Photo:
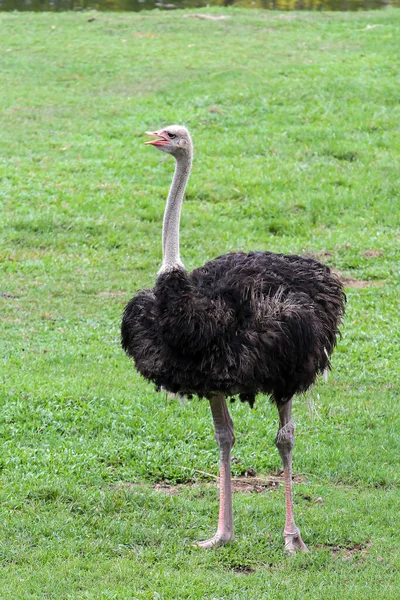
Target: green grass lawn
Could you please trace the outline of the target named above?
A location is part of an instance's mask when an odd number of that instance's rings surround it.
[[[187,17],[188,12],[124,14],[0,14],[0,171],[1,175],[0,384],[0,599],[42,599],[358,600],[398,598],[400,586],[399,510],[400,506],[399,326],[400,158],[399,33],[400,11],[345,13],[290,13],[213,9],[204,12],[229,16],[220,22]],[[233,545],[205,553],[192,544],[214,533],[219,503],[213,478],[219,469],[208,403],[192,400],[183,405],[158,393],[138,375],[119,347],[120,316],[125,303],[139,287],[152,285],[161,259],[161,218],[173,168],[172,159],[144,146],[144,131],[176,122],[188,125],[195,141],[195,162],[183,210],[181,252],[188,269],[226,251],[258,249],[313,254],[340,272],[347,284],[348,310],[328,385],[322,382],[294,404],[297,433],[294,460],[296,517],[311,553],[290,558],[283,551],[284,498],[282,485],[266,486],[261,493],[237,491],[234,498],[236,540]],[[260,396],[253,411],[237,402],[231,409],[236,428],[233,473],[240,477],[250,468],[267,481],[281,466],[274,442],[277,425],[276,409]]]

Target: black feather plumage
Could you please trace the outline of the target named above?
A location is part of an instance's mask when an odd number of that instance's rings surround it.
[[[330,367],[329,357],[335,345],[344,311],[345,296],[340,280],[329,268],[310,258],[266,252],[236,253],[223,255],[188,273],[179,267],[165,272],[158,277],[154,289],[141,290],[126,306],[122,322],[122,345],[127,354],[133,358],[138,371],[159,388],[189,396],[194,394],[206,398],[217,392],[230,396],[240,395],[240,399],[253,405],[256,395],[261,392],[269,395],[277,403],[285,402],[295,394],[307,390],[315,381],[317,374]]]

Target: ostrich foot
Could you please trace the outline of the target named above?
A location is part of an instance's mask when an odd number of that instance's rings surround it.
[[[296,527],[296,531],[293,533],[284,533],[284,537],[285,549],[290,555],[295,555],[296,551],[303,552],[307,552],[309,551],[306,545],[301,538],[300,532]]]
[[[233,541],[233,535],[216,533],[213,537],[207,540],[203,541],[196,542],[194,545],[204,549],[215,548],[219,547]]]

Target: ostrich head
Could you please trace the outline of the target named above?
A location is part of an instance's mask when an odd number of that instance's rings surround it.
[[[171,125],[161,130],[153,132],[145,132],[149,135],[156,136],[158,138],[147,142],[146,143],[154,146],[163,151],[171,154],[176,157],[191,152],[192,146],[191,138],[189,132],[185,127],[177,125]]]

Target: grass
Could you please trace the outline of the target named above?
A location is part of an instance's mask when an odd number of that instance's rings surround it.
[[[191,12],[123,14],[0,14],[2,84],[0,88],[1,314],[0,599],[287,599],[387,599],[397,597],[400,581],[398,531],[400,464],[399,365],[399,132],[398,11],[346,13],[283,13],[225,9],[223,22],[184,18]],[[295,499],[298,522],[311,553],[290,559],[281,548],[284,507],[282,485],[259,494],[235,493],[236,541],[234,545],[205,553],[191,546],[193,541],[212,534],[217,520],[217,492],[204,473],[217,474],[217,456],[207,404],[193,400],[183,406],[158,394],[138,376],[118,346],[122,307],[136,289],[152,284],[160,262],[161,217],[173,167],[171,159],[143,146],[144,130],[183,121],[192,131],[197,154],[182,217],[182,254],[188,269],[232,249],[257,249],[314,254],[340,272],[348,283],[348,310],[329,385],[321,383],[296,403]],[[277,424],[276,410],[260,397],[253,412],[238,402],[231,408],[236,427],[234,475],[242,475],[250,467],[266,478],[281,466],[273,442]]]

